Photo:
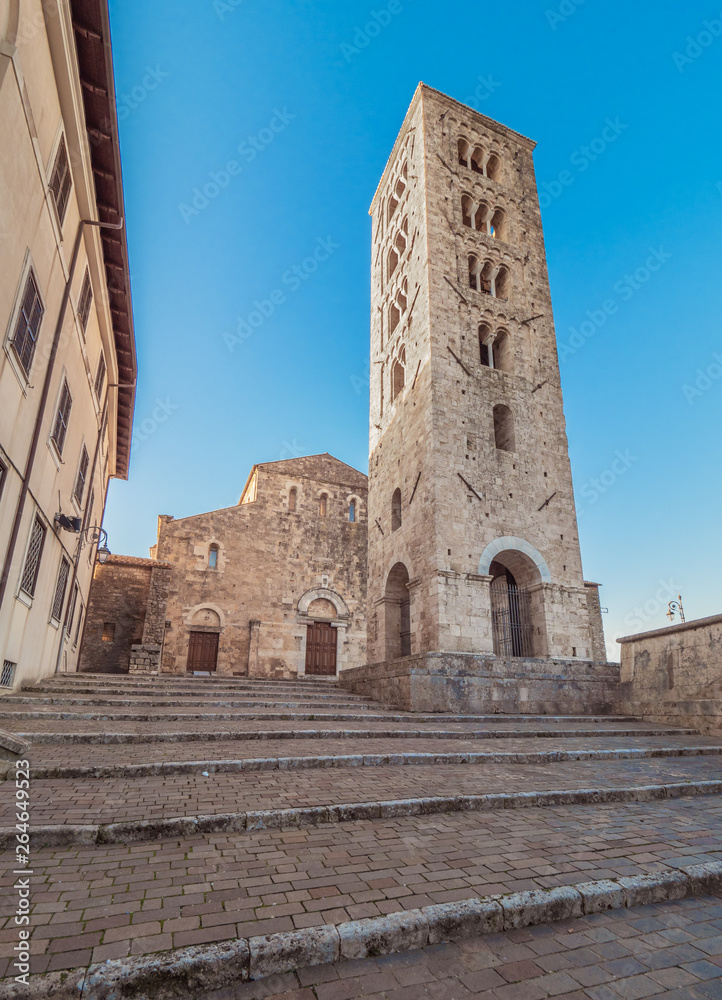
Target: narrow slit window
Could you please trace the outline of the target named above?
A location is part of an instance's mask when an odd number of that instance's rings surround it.
[[[217,544],[212,544],[209,549],[208,564],[208,569],[216,569],[218,566],[218,558],[219,548]]]
[[[99,400],[104,386],[106,374],[106,364],[104,356],[101,350],[97,366],[94,387],[96,395]]]
[[[349,522],[356,522],[356,503],[352,500],[349,504]]]
[[[87,449],[83,446],[81,457],[79,465],[74,489],[73,496],[78,506],[82,506],[86,483],[89,460]]]
[[[78,314],[83,332],[86,330],[90,313],[93,297],[92,288],[88,269],[86,268],[80,295],[78,307]]]
[[[115,622],[104,622],[102,632],[102,642],[113,642],[115,637]]]
[[[288,507],[289,511],[295,511],[297,507],[297,489],[294,487],[290,489],[288,497]]]

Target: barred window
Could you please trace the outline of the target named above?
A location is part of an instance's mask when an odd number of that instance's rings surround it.
[[[59,622],[61,619],[68,579],[70,564],[68,560],[63,556],[61,560],[51,612],[51,620]]]
[[[17,665],[16,663],[5,659],[3,665],[0,675],[0,687],[13,687],[14,677]]]
[[[104,385],[106,373],[106,364],[104,356],[101,350],[98,362],[95,379],[94,387],[96,395],[99,400]]]
[[[64,135],[60,141],[50,181],[50,188],[53,194],[59,220],[62,225],[67,207],[72,183]]]
[[[72,406],[72,398],[67,381],[65,378],[61,392],[53,430],[51,437],[56,447],[59,454],[62,455],[67,429],[69,417]]]
[[[31,270],[27,277],[21,305],[16,321],[11,343],[18,360],[26,375],[29,376],[44,310],[39,294],[36,281]]]
[[[73,497],[78,505],[82,506],[86,482],[89,460],[87,449],[83,446],[81,457],[78,469],[76,481],[73,493]]]
[[[30,597],[34,596],[46,531],[45,526],[37,515],[33,525],[20,584],[20,589]]]
[[[78,312],[82,330],[86,330],[93,298],[93,293],[88,269],[86,268],[80,295],[78,307]]]

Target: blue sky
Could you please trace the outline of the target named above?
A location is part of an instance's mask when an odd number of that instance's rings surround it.
[[[235,504],[252,463],[325,451],[366,472],[370,222],[367,207],[419,79],[538,141],[535,159],[542,203],[585,576],[602,583],[607,638],[666,624],[666,603],[681,589],[688,619],[719,613],[722,376],[720,229],[722,221],[722,11],[702,2],[593,0],[472,5],[458,0],[393,0],[371,5],[363,0],[199,0],[192,2],[110,0],[139,370],[134,446],[129,481],[111,483],[105,521],[113,551],[144,556],[155,539],[157,513],[184,515]],[[326,259],[314,270],[304,263],[323,239]]]

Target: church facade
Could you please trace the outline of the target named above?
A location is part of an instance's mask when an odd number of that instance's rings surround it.
[[[158,520],[158,536],[148,561],[116,556],[97,566],[80,669],[125,672],[215,673],[286,678],[303,674],[327,676],[366,663],[367,476],[326,454],[254,465],[236,506],[183,518],[161,515]]]

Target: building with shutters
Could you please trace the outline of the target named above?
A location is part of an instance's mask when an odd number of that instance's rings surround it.
[[[0,684],[8,689],[61,669],[76,670],[93,568],[109,478],[127,478],[136,367],[108,14],[106,0],[10,0],[0,6],[0,189],[3,198],[0,244]]]

